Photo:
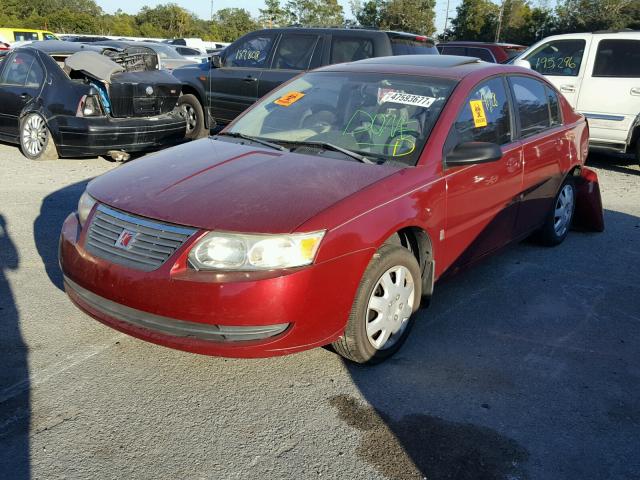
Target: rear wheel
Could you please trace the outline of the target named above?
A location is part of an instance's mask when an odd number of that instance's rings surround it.
[[[562,243],[568,234],[572,223],[575,206],[575,188],[573,183],[570,178],[565,181],[556,197],[553,208],[549,214],[545,223],[540,232],[539,237],[542,244],[549,246],[554,246]]]
[[[181,116],[186,120],[186,130],[185,137],[188,139],[197,139],[206,137],[209,133],[205,123],[204,110],[197,97],[192,94],[186,94],[180,96],[178,100],[178,105]]]
[[[419,265],[413,254],[403,247],[385,244],[378,251],[366,269],[357,292],[344,334],[341,338],[332,344],[333,349],[342,356],[357,363],[377,363],[391,356],[402,346],[410,331],[412,324],[411,316],[418,308],[421,296],[421,278]]]
[[[53,160],[58,159],[58,153],[53,139],[43,117],[36,113],[31,113],[24,116],[20,123],[20,144],[23,154],[28,158],[32,160]]]

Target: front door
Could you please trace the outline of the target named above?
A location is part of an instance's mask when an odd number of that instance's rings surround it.
[[[445,243],[445,268],[452,266],[454,270],[508,243],[513,237],[523,171],[522,148],[513,135],[513,115],[506,91],[505,80],[501,77],[495,77],[474,87],[473,93],[467,98],[445,144],[445,169],[446,165],[446,154],[458,145],[467,142],[489,142],[501,145],[503,156],[499,161],[462,167],[447,168],[445,175],[447,190],[447,213],[445,230],[441,233]]]
[[[32,53],[22,51],[13,54],[3,62],[4,66],[0,78],[0,135],[15,142],[19,136],[19,127],[20,115],[25,106],[37,98],[43,85],[45,74],[39,60]]]
[[[262,34],[249,36],[231,45],[225,50],[221,68],[211,68],[209,78],[209,97],[207,101],[214,119],[223,123],[229,122],[254,103],[258,97],[258,83],[263,70],[269,65],[275,34]]]
[[[545,43],[523,58],[530,63],[532,69],[546,76],[549,81],[563,94],[572,106],[576,108],[580,88],[586,69],[586,57],[591,40],[582,38],[555,40]]]

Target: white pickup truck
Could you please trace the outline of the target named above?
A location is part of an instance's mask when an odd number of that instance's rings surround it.
[[[548,37],[530,47],[515,59],[514,64],[531,68],[544,75],[560,90],[574,108],[587,117],[590,131],[590,147],[624,153],[633,153],[640,163],[640,31],[621,30],[613,32],[575,33]]]

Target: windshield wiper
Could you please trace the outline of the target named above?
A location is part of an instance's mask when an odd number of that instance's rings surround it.
[[[322,148],[326,150],[331,150],[342,153],[347,156],[357,160],[363,163],[372,164],[377,164],[365,156],[342,147],[335,145],[331,143],[324,142],[306,141],[287,141],[287,143],[291,143],[297,146],[309,146]]]
[[[237,132],[222,132],[217,135],[220,136],[228,136],[234,138],[238,138],[257,143],[280,151],[289,151],[289,149],[281,145],[274,143],[268,141],[257,137],[254,137]]]

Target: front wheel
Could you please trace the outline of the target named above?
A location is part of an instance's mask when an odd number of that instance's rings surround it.
[[[58,159],[58,153],[53,139],[43,117],[36,113],[31,113],[24,116],[20,123],[20,144],[22,152],[28,159],[35,160],[53,160]]]
[[[550,246],[554,246],[562,243],[568,234],[571,226],[575,209],[575,188],[573,183],[569,177],[563,184],[555,199],[554,206],[549,214],[545,223],[539,233],[539,239],[545,245]]]
[[[178,105],[181,116],[186,120],[186,129],[185,138],[192,140],[207,137],[209,132],[206,126],[203,107],[196,96],[192,94],[187,94],[179,96]]]
[[[402,346],[412,327],[412,314],[418,309],[421,296],[421,278],[419,264],[411,252],[401,246],[385,244],[376,253],[364,273],[343,336],[332,344],[334,350],[342,356],[357,363],[377,363],[390,357]]]

